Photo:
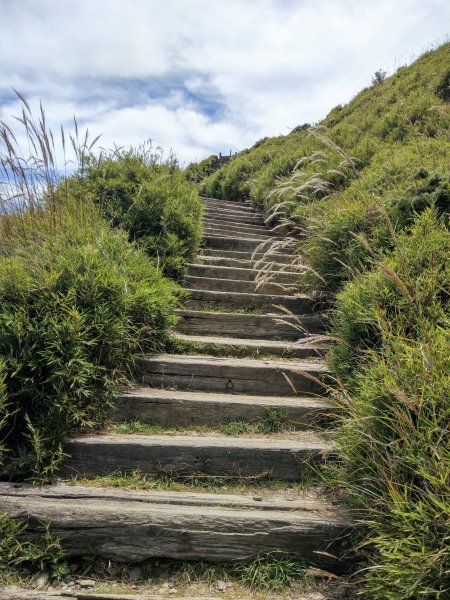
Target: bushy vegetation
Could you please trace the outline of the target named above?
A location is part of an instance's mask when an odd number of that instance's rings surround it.
[[[65,559],[65,554],[58,537],[52,535],[47,527],[42,526],[42,534],[37,534],[27,539],[22,539],[27,533],[28,526],[26,522],[12,519],[5,515],[0,515],[0,584],[3,583],[3,576],[8,579],[11,567],[18,569],[24,567],[30,571],[46,571],[52,579],[61,579],[69,574],[69,567]]]
[[[173,324],[173,311],[176,300],[175,285],[166,280],[139,248],[127,242],[126,233],[112,230],[94,211],[80,224],[75,221],[78,211],[67,207],[58,211],[59,224],[54,230],[49,222],[51,213],[42,215],[40,225],[52,236],[27,241],[26,245],[21,244],[21,238],[8,242],[9,255],[2,258],[0,268],[0,355],[3,359],[6,374],[7,416],[2,431],[16,475],[20,472],[42,476],[54,469],[62,455],[64,437],[70,428],[97,424],[107,413],[116,384],[126,376],[138,351],[158,351],[164,343],[167,327]]]
[[[86,140],[79,146],[76,136],[71,138],[81,169],[72,177],[61,180],[56,164],[54,139],[46,129],[44,113],[37,123],[24,99],[24,109],[21,119],[33,154],[23,157],[7,125],[1,127],[3,183],[0,211],[0,472],[15,478],[28,477],[43,481],[53,477],[64,456],[64,443],[71,430],[99,426],[107,416],[119,384],[124,383],[131,373],[136,354],[161,350],[164,346],[168,330],[175,322],[174,310],[181,291],[178,284],[164,277],[160,262],[148,252],[156,238],[149,237],[148,246],[128,239],[137,235],[120,227],[112,228],[105,218],[105,200],[93,194],[102,187],[98,180],[104,177],[111,218],[117,205],[117,218],[139,231],[139,214],[143,222],[142,230],[148,231],[151,210],[157,220],[151,231],[159,231],[164,257],[170,256],[171,269],[182,262],[187,246],[169,242],[191,226],[192,215],[188,212],[200,204],[196,194],[191,193],[191,204],[176,195],[179,190],[186,191],[186,184],[176,166],[146,164],[141,151],[95,160]],[[131,208],[132,198],[128,186],[139,196],[139,189],[145,189],[146,200],[141,210]],[[132,180],[143,172],[141,184]],[[124,205],[118,202],[124,192]]]
[[[265,140],[240,154],[203,182],[203,193],[225,198],[248,197],[265,209],[269,218],[287,223],[295,235],[291,244],[309,265],[309,284],[326,292],[333,301],[330,322],[334,345],[330,357],[339,385],[337,393],[344,410],[337,441],[338,461],[330,473],[330,483],[341,488],[343,499],[350,503],[368,535],[358,551],[367,561],[358,574],[367,597],[381,600],[444,599],[450,595],[450,456],[449,429],[450,403],[450,267],[449,213],[450,209],[450,109],[448,96],[450,44],[444,45],[386,79],[380,77],[345,106],[339,105],[314,129],[297,128],[287,136]]]
[[[202,235],[202,207],[195,186],[187,181],[185,176],[173,158],[163,161],[160,154],[145,146],[136,150],[117,150],[111,153],[103,154],[97,158],[91,156],[81,178],[79,174],[67,181],[62,182],[61,187],[63,195],[69,188],[72,195],[90,200],[99,206],[102,213],[112,226],[121,228],[127,232],[131,241],[137,241],[149,256],[153,257],[166,275],[175,278],[180,278],[184,271],[184,264],[194,257]]]
[[[189,181],[196,184],[200,183],[203,179],[214,172],[213,166],[217,159],[217,155],[212,155],[197,163],[197,162],[190,163],[186,168],[184,172],[186,178]]]

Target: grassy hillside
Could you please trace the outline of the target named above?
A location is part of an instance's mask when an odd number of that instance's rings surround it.
[[[336,374],[338,402],[344,408],[338,435],[338,460],[329,481],[342,491],[342,498],[352,505],[368,533],[358,551],[368,563],[360,574],[368,598],[401,600],[450,597],[450,353],[450,44],[446,44],[359,93],[348,105],[335,107],[317,127],[301,126],[286,136],[261,140],[202,182],[203,194],[225,198],[247,197],[265,209],[269,222],[288,224],[295,235],[286,235],[286,244],[296,249],[293,260],[306,262],[310,269],[307,286],[326,292],[332,301],[330,328],[335,341],[329,361]]]
[[[142,352],[158,352],[166,346],[169,329],[176,323],[175,309],[182,292],[178,284],[167,276],[179,278],[185,262],[194,255],[201,238],[201,204],[196,190],[173,160],[164,161],[146,147],[112,152],[95,158],[89,145],[71,138],[79,160],[79,168],[70,178],[62,178],[57,166],[58,147],[46,125],[44,112],[36,120],[23,98],[20,134],[27,139],[30,155],[24,157],[7,123],[0,123],[0,338],[0,475],[44,480],[52,478],[62,459],[64,442],[72,430],[99,427],[112,412],[114,393],[131,376],[136,355]]]

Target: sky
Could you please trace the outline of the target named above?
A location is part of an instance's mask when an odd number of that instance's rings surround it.
[[[298,124],[318,122],[336,105],[348,102],[361,89],[370,84],[373,74],[380,68],[392,74],[400,66],[410,63],[423,52],[447,40],[450,32],[450,1],[444,0],[20,0],[0,0],[0,119],[11,124],[19,106],[12,88],[20,91],[35,108],[41,100],[54,132],[62,125],[69,130],[74,114],[81,129],[88,128],[92,138],[100,134],[99,147],[136,145],[148,139],[168,153],[172,150],[183,165],[220,152],[226,154],[251,146],[261,137],[286,134]]]

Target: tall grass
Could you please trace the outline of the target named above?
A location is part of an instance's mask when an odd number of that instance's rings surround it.
[[[77,173],[71,178],[83,180],[92,160],[88,133],[80,137],[77,126],[72,136],[62,132],[59,146],[48,127],[42,106],[36,122],[25,99],[21,98],[23,109],[17,121],[22,130],[15,132],[5,123],[0,124],[2,179],[0,202],[0,361],[2,368],[0,431],[0,445],[3,449],[3,472],[15,477],[32,477],[41,481],[53,477],[64,455],[64,441],[74,427],[93,427],[102,422],[111,407],[115,389],[130,376],[136,354],[141,351],[156,351],[164,345],[168,328],[174,323],[174,311],[179,293],[178,286],[165,278],[151,259],[134,243],[129,242],[127,233],[110,227],[93,199],[86,194],[74,194],[64,177],[65,167],[57,167],[57,157],[60,153],[65,163],[66,139],[70,143],[77,162]],[[19,138],[24,139],[25,153],[20,147]]]
[[[450,597],[450,361],[450,226],[450,117],[448,101],[448,63],[450,48],[448,43],[420,58],[415,64],[361,92],[348,105],[335,107],[316,130],[299,129],[284,137],[268,139],[240,155],[203,182],[203,193],[227,197],[246,196],[265,208],[268,223],[288,232],[280,245],[293,250],[293,265],[307,268],[306,289],[323,291],[331,301],[330,336],[334,340],[330,359],[338,387],[335,395],[343,408],[337,438],[337,462],[328,470],[329,482],[352,507],[364,529],[365,539],[358,538],[360,558],[365,560],[356,576],[366,597],[381,600],[443,599]],[[265,263],[277,247],[269,242],[257,250],[266,253]],[[260,281],[271,276],[261,268]]]

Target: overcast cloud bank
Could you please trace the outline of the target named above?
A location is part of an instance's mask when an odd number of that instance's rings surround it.
[[[48,117],[54,127],[69,124],[74,114],[83,128],[88,127],[93,135],[102,133],[101,146],[137,144],[149,137],[168,152],[171,148],[182,161],[200,159],[212,153],[235,151],[251,145],[262,136],[284,134],[297,125],[322,119],[335,104],[348,102],[362,87],[370,84],[372,74],[379,68],[392,72],[434,44],[445,41],[450,21],[450,3],[438,0],[380,0],[376,3],[368,0],[227,0],[226,4],[213,0],[168,0],[164,3],[153,0],[39,0],[0,1],[0,61],[2,77],[0,83],[0,118],[6,119],[18,110],[12,87],[23,92],[33,105],[42,100]]]

